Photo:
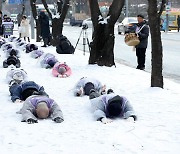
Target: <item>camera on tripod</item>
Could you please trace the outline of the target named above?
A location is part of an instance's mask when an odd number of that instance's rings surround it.
[[[87,24],[83,24],[82,27],[83,31],[84,30],[88,29],[88,25]]]

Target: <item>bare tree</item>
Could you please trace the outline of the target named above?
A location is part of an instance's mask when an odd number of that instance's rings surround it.
[[[113,0],[113,1],[109,9],[109,13],[107,15],[104,19],[100,11],[98,3],[98,0],[89,0],[89,3],[91,12],[91,16],[93,24],[94,30],[92,38],[93,40],[91,44],[91,48],[89,60],[89,64],[97,64],[100,66],[107,66],[111,67],[111,66],[115,65],[114,58],[114,38],[115,40],[114,31],[114,26],[119,17],[124,4],[124,1],[126,0]]]
[[[71,0],[59,0],[55,3],[56,11],[54,16],[51,11],[50,11],[46,2],[47,1],[42,0],[42,3],[47,11],[52,21],[52,45],[56,46],[58,42],[58,37],[61,33],[62,34],[63,27],[63,23],[65,18],[68,11],[69,5],[69,1]]]
[[[160,28],[160,17],[164,8],[164,6],[166,2],[166,0],[162,0],[161,5],[159,10],[158,8],[158,4],[157,0],[148,0],[149,5],[148,9],[149,23],[151,36],[152,56],[152,63],[151,80],[151,87],[159,87],[163,88],[163,83],[162,66],[162,56],[163,58],[162,47],[161,35]]]
[[[39,42],[41,41],[40,35],[41,31],[40,27],[40,23],[38,19],[38,16],[36,6],[36,0],[30,0],[31,8],[33,17],[35,21],[36,25],[36,41]]]

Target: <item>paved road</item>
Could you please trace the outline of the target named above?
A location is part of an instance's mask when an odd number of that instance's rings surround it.
[[[180,55],[180,33],[174,32],[164,33],[163,31],[162,35],[163,49],[163,76],[169,78],[170,78],[179,83],[180,83],[180,59],[179,61]],[[117,30],[115,27],[115,53],[114,51],[116,61],[132,67],[136,69],[136,65],[137,65],[135,52],[133,51],[132,47],[127,46],[124,42],[124,37],[123,35],[119,35],[117,34]],[[83,32],[80,38],[81,27],[73,27],[65,25],[63,30],[63,34],[67,36],[74,46],[75,46],[79,38],[79,42],[77,46],[77,49],[81,49],[83,55],[83,42],[82,38],[83,38]],[[146,59],[146,71],[149,72],[151,71],[151,45],[150,36],[149,38],[149,42],[147,50]],[[90,27],[87,31],[88,37],[91,42],[91,38],[92,30]],[[88,46],[86,44],[86,50],[88,50]]]

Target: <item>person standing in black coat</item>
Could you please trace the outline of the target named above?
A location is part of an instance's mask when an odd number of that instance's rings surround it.
[[[178,31],[179,33],[180,25],[180,15],[178,15],[177,19]]]
[[[47,47],[48,44],[49,46],[50,40],[50,32],[49,19],[47,15],[46,16],[45,12],[41,11],[39,16],[39,20],[41,29],[41,34],[44,44],[42,47]]]
[[[0,36],[4,35],[3,34],[2,23],[2,11],[0,11]]]
[[[137,15],[138,24],[137,25],[136,29],[136,33],[140,41],[140,43],[139,44],[135,46],[136,50],[137,61],[138,63],[137,69],[144,70],[145,68],[145,55],[148,42],[149,30],[149,26],[147,25],[143,15]]]

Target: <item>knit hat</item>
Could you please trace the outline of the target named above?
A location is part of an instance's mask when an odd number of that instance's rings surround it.
[[[94,89],[94,84],[90,82],[89,82],[87,83],[86,83],[84,87],[84,91],[85,95],[88,95],[89,96],[91,90]]]
[[[52,67],[54,66],[56,62],[52,60],[51,60],[47,62],[49,63],[48,64]]]
[[[36,113],[38,118],[43,119],[47,118],[49,115],[49,109],[45,101],[42,101],[37,104]]]
[[[144,19],[144,16],[142,14],[138,14],[137,17],[140,17]]]
[[[115,117],[119,115],[120,115],[120,114],[122,110],[122,101],[123,101],[122,97],[121,97],[118,95],[114,97],[111,99],[109,99],[107,107],[107,111],[110,117]]]
[[[62,66],[61,65],[58,69],[58,71],[60,74],[64,74],[66,72],[66,68]]]

